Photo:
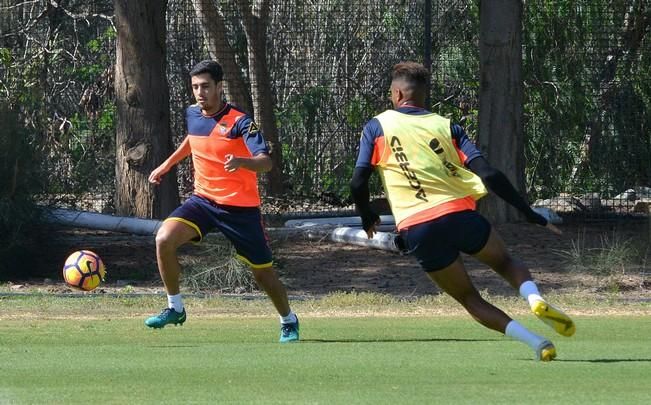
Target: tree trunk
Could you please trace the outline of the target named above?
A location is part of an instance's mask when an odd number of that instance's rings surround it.
[[[253,112],[250,96],[242,76],[242,71],[237,64],[235,57],[235,51],[230,45],[226,36],[226,26],[224,17],[220,10],[216,8],[211,0],[192,0],[193,6],[206,40],[206,44],[211,58],[218,62],[222,67],[224,74],[224,89],[228,100],[233,102],[246,111]]]
[[[255,115],[255,119],[262,129],[265,137],[271,148],[271,156],[274,166],[267,176],[267,181],[263,185],[267,194],[272,195],[279,195],[283,193],[282,165],[282,148],[278,139],[278,131],[274,111],[273,94],[271,86],[271,79],[268,68],[266,50],[266,34],[269,17],[269,0],[239,0],[238,5],[243,18],[243,23],[247,39],[249,72],[253,108]]]
[[[114,0],[115,18],[117,33],[115,83],[117,111],[116,134],[116,191],[115,202],[117,215],[157,218],[167,216],[178,204],[178,189],[175,169],[165,176],[159,187],[148,184],[148,177],[151,171],[167,158],[173,149],[170,128],[169,93],[166,75],[166,30],[165,13],[167,1],[143,0],[136,1]]]
[[[518,0],[483,0],[480,4],[480,85],[479,146],[493,166],[503,172],[511,181],[519,192],[525,193],[524,162],[522,70],[522,2]],[[512,222],[520,217],[517,211],[498,197],[491,195],[480,201],[480,211],[495,223]]]

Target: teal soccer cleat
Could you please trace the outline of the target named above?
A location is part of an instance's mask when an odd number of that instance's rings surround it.
[[[186,313],[185,309],[180,313],[170,308],[165,308],[159,315],[153,316],[145,320],[145,325],[152,328],[164,328],[167,324],[182,325],[186,320]]]
[[[281,324],[281,333],[279,341],[282,343],[295,342],[299,340],[299,322],[297,318],[295,323]]]

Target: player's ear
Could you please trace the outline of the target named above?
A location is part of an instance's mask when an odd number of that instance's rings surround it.
[[[405,99],[405,94],[401,87],[396,86],[395,88],[394,86],[394,98],[393,100],[396,107],[400,105],[401,101]]]

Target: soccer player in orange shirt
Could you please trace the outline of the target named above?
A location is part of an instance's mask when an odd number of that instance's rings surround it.
[[[264,228],[260,208],[260,199],[257,184],[257,173],[270,171],[272,163],[266,143],[261,132],[249,115],[223,99],[222,68],[216,61],[201,61],[190,72],[193,95],[197,103],[186,109],[187,135],[175,152],[149,175],[149,182],[159,184],[162,176],[183,159],[191,155],[194,168],[194,193],[164,221],[156,236],[156,247],[158,267],[168,296],[168,306],[159,315],[148,318],[144,323],[151,328],[161,328],[168,324],[183,324],[187,318],[179,289],[180,267],[177,256],[177,249],[182,245],[191,241],[200,241],[207,232],[217,229],[234,244],[238,257],[250,267],[256,281],[269,296],[280,316],[281,324],[280,342],[290,342],[299,340],[299,320],[290,308],[285,288],[272,267],[272,254]]]

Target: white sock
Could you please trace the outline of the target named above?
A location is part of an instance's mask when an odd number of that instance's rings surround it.
[[[512,321],[508,323],[505,331],[505,335],[515,339],[524,343],[531,347],[534,350],[538,350],[537,349],[542,342],[546,340],[545,338],[537,335],[533,333],[527,329],[522,325],[513,319]]]
[[[290,312],[285,316],[280,316],[280,322],[283,324],[293,323],[297,322],[297,318],[295,314],[291,309]]]
[[[536,284],[532,281],[528,280],[521,284],[519,288],[520,295],[527,300],[530,306],[533,306],[534,303],[538,301],[545,301],[541,296]]]
[[[183,311],[184,307],[182,300],[181,293],[174,295],[168,295],[168,308],[174,309],[176,312],[180,313]]]

